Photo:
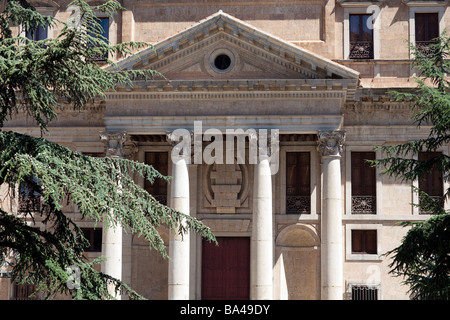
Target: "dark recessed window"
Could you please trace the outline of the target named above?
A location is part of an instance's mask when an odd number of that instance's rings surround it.
[[[97,22],[100,26],[100,30],[98,30],[98,35],[102,41],[104,41],[107,45],[109,41],[109,18],[105,17],[97,17]],[[106,51],[101,53],[96,53],[92,60],[100,62],[107,60],[108,56],[108,51],[107,53],[106,48],[102,47],[97,43],[93,42],[95,43],[91,43],[92,48],[93,47],[98,46],[101,52],[102,51]],[[91,34],[89,35],[93,37],[97,35]]]
[[[376,169],[369,164],[366,160],[375,160],[375,152],[351,152],[351,180],[352,190],[351,188],[352,196],[352,214],[376,214]]]
[[[443,174],[436,165],[433,165],[432,169],[428,172],[419,177],[419,189],[427,194],[435,200],[440,202],[443,207],[444,203],[444,187]],[[443,154],[440,152],[420,152],[418,160],[423,162],[432,160],[441,156]],[[421,208],[420,213],[425,214],[429,214],[425,208]],[[419,201],[423,200],[419,197]]]
[[[372,27],[372,15],[366,14],[352,14],[349,16],[350,30],[350,59],[373,59],[374,57],[373,28]]]
[[[305,214],[309,214],[311,207],[310,168],[310,152],[286,152],[286,213]]]
[[[31,29],[27,30],[26,37],[31,40],[38,41],[46,39],[48,36],[48,26],[42,27],[44,26],[36,26],[38,27],[30,28]]]
[[[83,232],[85,238],[89,241],[90,245],[89,247],[84,250],[87,252],[101,252],[102,246],[102,229],[86,228],[80,228]]]
[[[168,184],[166,180],[162,179],[156,179],[152,184],[149,180],[145,180],[144,185],[144,189],[154,197],[158,201],[163,205],[167,205],[167,200]],[[166,152],[145,152],[145,162],[147,165],[151,165],[160,173],[165,176],[169,175],[168,174],[168,158],[169,154]]]
[[[351,230],[352,244],[352,253],[357,254],[377,254],[377,230]]]
[[[214,61],[214,65],[217,69],[221,70],[225,70],[229,68],[231,64],[231,59],[228,55],[224,54],[221,54],[217,56]]]

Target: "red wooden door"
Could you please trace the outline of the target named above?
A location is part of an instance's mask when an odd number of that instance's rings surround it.
[[[250,298],[250,239],[246,237],[217,237],[219,246],[203,240],[202,251],[202,300],[246,300]]]

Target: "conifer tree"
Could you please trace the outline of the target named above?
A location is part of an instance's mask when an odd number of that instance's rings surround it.
[[[418,70],[417,87],[413,92],[392,92],[398,101],[410,101],[412,105],[414,123],[419,127],[424,126],[430,126],[429,135],[425,138],[393,146],[378,147],[387,157],[373,162],[382,168],[384,173],[408,181],[421,179],[435,168],[441,173],[444,181],[449,182],[450,164],[450,157],[444,153],[434,152],[447,146],[450,142],[450,100],[448,75],[450,71],[450,63],[448,59],[450,52],[450,40],[444,32],[436,41],[425,49],[411,45],[411,49],[414,55],[414,67]],[[442,199],[434,197],[415,186],[413,191],[418,193],[419,202],[414,204],[421,211],[432,215],[426,221],[401,223],[409,228],[400,246],[387,253],[394,258],[391,264],[391,273],[404,278],[404,283],[409,286],[411,296],[415,299],[450,299],[450,216],[443,206],[444,199],[449,199],[450,189],[444,190]],[[432,155],[422,159],[418,157],[419,152],[424,152]]]
[[[6,0],[0,20],[0,185],[9,186],[8,196],[16,198],[25,192],[25,206],[20,215],[0,209],[0,265],[10,264],[12,277],[23,283],[35,284],[47,299],[64,292],[76,299],[110,299],[114,297],[107,291],[107,283],[113,283],[117,291],[128,294],[131,299],[143,298],[123,282],[95,270],[94,265],[100,261],[87,261],[82,254],[88,245],[80,228],[61,210],[64,204],[73,204],[78,207],[83,219],[103,224],[105,229],[120,224],[146,239],[151,250],[158,250],[163,256],[168,257],[164,243],[157,230],[160,225],[185,234],[189,229],[214,242],[214,236],[207,227],[197,220],[160,203],[133,180],[133,175],[138,175],[152,182],[156,179],[170,180],[158,172],[151,166],[125,159],[88,157],[45,139],[49,123],[58,119],[56,109],[60,103],[69,103],[81,112],[85,106],[103,98],[104,92],[114,90],[116,85],[132,86],[134,79],[150,79],[158,73],[152,70],[134,71],[107,71],[95,62],[95,57],[111,54],[129,55],[135,50],[150,45],[146,43],[135,42],[112,45],[101,34],[101,28],[95,13],[102,12],[109,16],[123,8],[116,0],[92,7],[82,0],[75,0],[70,4],[77,14],[74,20],[64,22],[41,15],[24,0]],[[18,114],[26,114],[32,118],[41,131],[41,138],[4,130],[5,123]],[[48,26],[62,26],[57,38],[34,41],[13,32],[14,27],[21,26],[27,30]],[[78,286],[67,286],[74,265],[80,273]],[[46,225],[44,230],[34,227],[33,222],[38,219]],[[39,207],[34,201],[36,194],[41,200]]]

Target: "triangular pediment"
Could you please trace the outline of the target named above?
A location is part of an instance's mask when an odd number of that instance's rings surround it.
[[[358,72],[285,41],[256,28],[228,14],[219,12],[174,35],[154,44],[153,48],[148,48],[117,62],[116,69],[152,69],[161,73],[169,80],[203,80],[282,79],[286,80],[295,79],[339,79],[356,80],[360,77]]]

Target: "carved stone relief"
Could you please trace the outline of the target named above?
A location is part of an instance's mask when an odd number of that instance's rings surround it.
[[[101,140],[105,145],[105,155],[108,157],[112,157],[125,158],[132,159],[137,151],[137,142],[131,140],[129,135],[123,131],[118,132],[100,132],[100,136]]]
[[[333,131],[318,131],[318,149],[319,153],[323,156],[340,156],[343,150],[345,139],[345,131],[339,130]]]
[[[234,163],[236,164],[213,164],[204,167],[203,176],[204,208],[215,208],[216,213],[236,213],[236,208],[248,207],[248,194],[249,190],[248,183],[248,169],[246,165]]]

